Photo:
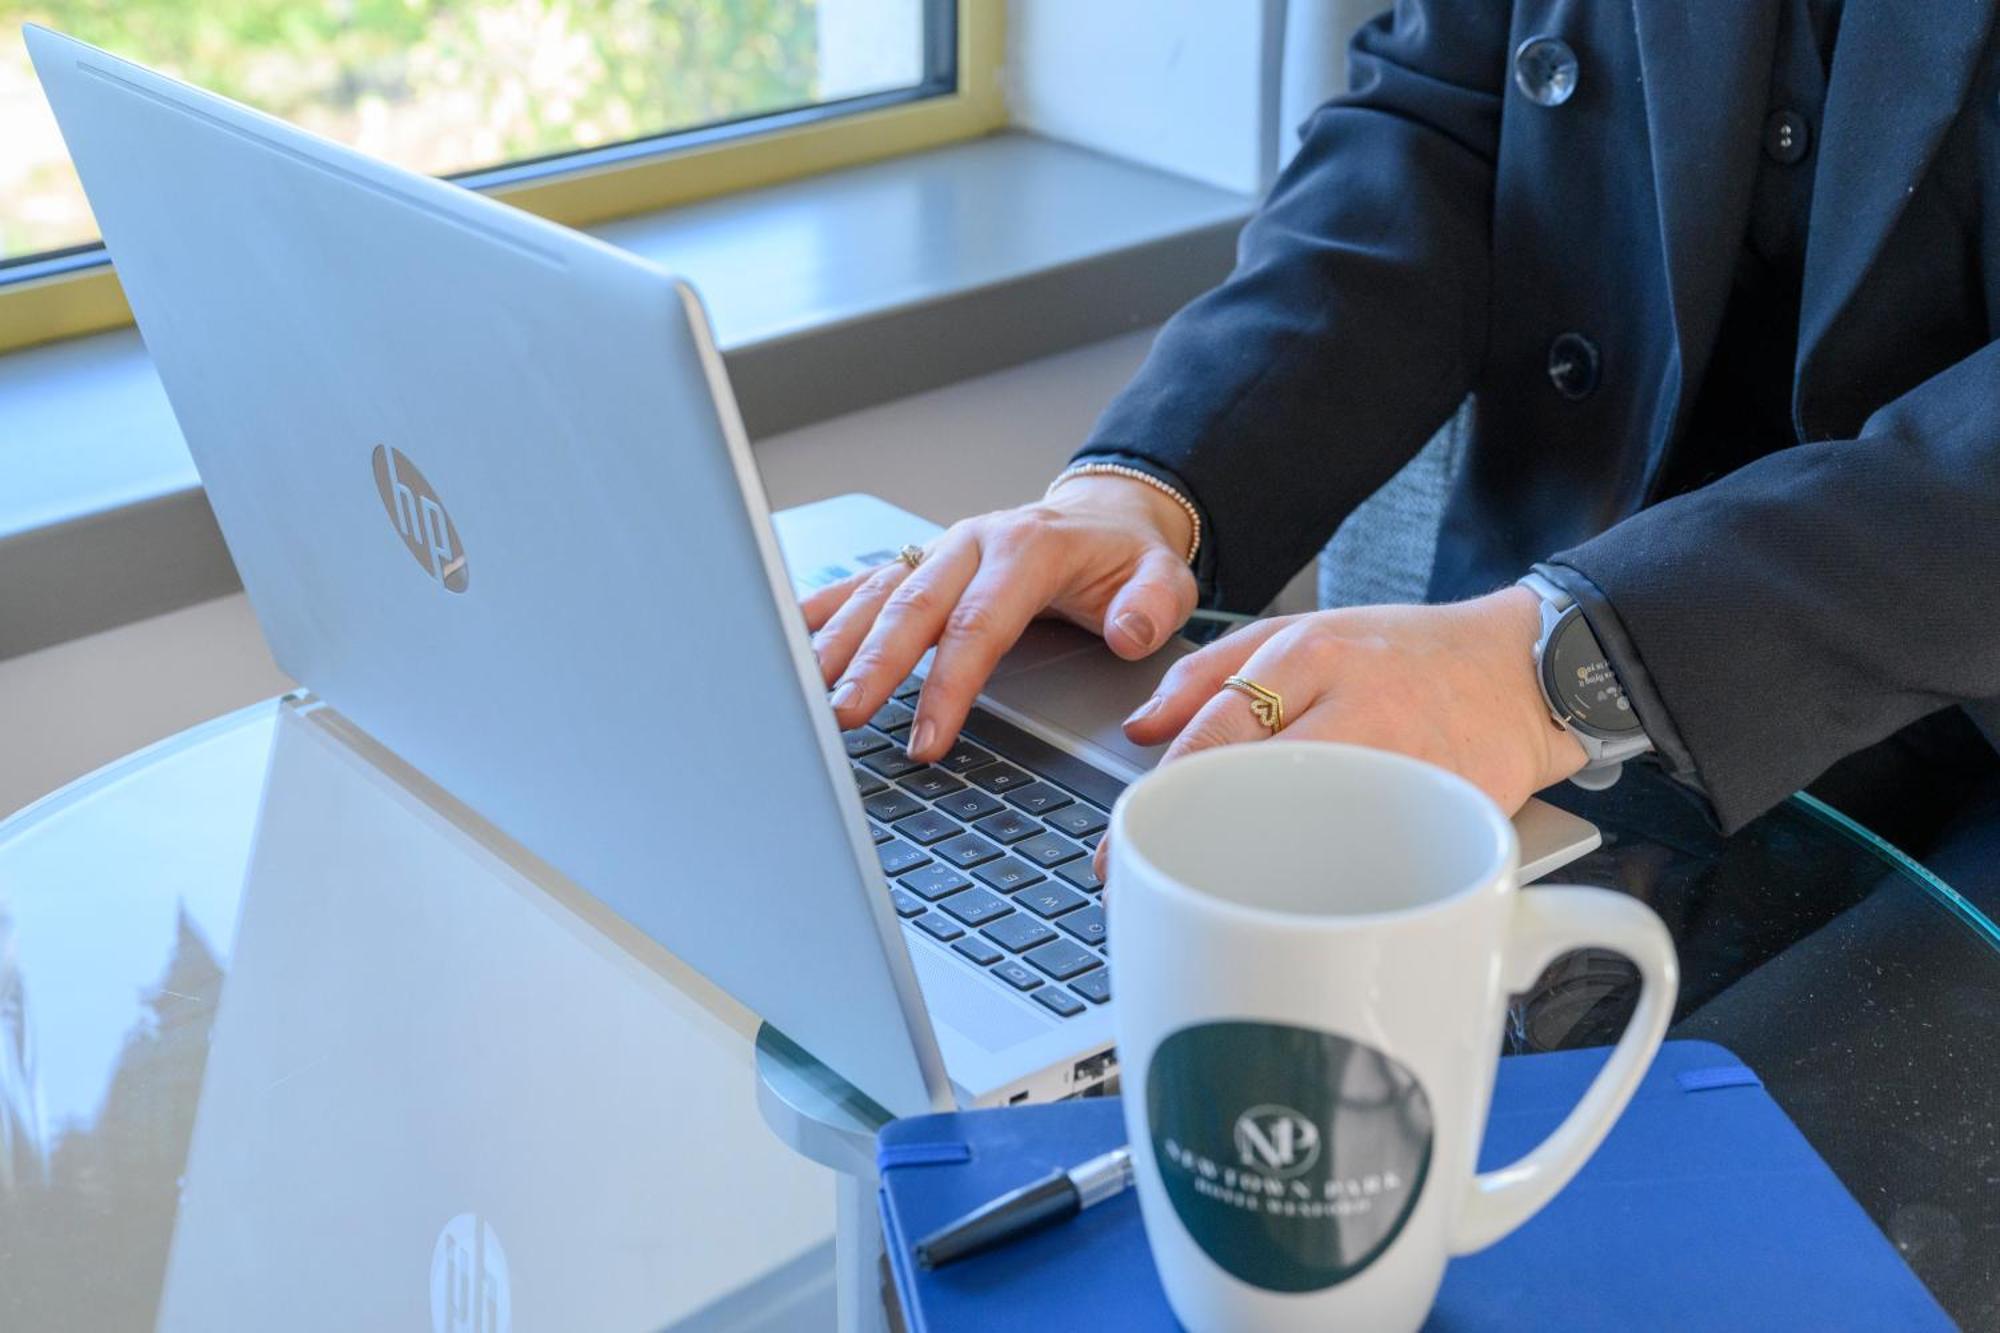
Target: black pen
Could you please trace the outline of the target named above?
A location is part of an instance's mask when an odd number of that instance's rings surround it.
[[[1029,1232],[1066,1219],[1129,1188],[1134,1177],[1130,1149],[1121,1147],[1068,1170],[1058,1169],[1042,1179],[998,1197],[919,1241],[914,1248],[919,1262],[929,1270],[1017,1238]]]

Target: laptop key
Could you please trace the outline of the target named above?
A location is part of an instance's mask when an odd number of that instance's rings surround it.
[[[1018,960],[1009,959],[990,968],[991,973],[1016,989],[1022,991],[1030,991],[1042,985],[1042,978],[1032,970]]]
[[[1042,815],[1072,803],[1073,797],[1044,781],[1038,781],[1007,791],[1006,799],[1009,803],[1031,814]]]
[[[965,932],[958,923],[936,912],[931,912],[915,919],[916,926],[941,941],[949,942],[958,938]]]
[[[892,699],[883,704],[869,720],[869,725],[883,732],[892,732],[909,727],[914,716],[913,709]]]
[[[904,889],[892,887],[890,894],[894,907],[900,917],[907,918],[921,915],[927,910],[927,906],[921,898]]]
[[[924,807],[920,801],[899,790],[889,789],[863,800],[864,809],[871,818],[884,823],[891,823],[922,811]]]
[[[871,822],[869,825],[872,841],[877,845],[889,840],[892,836],[889,831]]]
[[[1085,895],[1062,884],[1051,882],[1019,891],[1014,900],[1045,918],[1055,918],[1092,902]]]
[[[1004,958],[1003,952],[977,934],[967,936],[952,945],[953,949],[979,965],[985,966]]]
[[[852,766],[852,771],[860,795],[864,797],[873,795],[884,790],[887,784],[882,778],[857,766]]]
[[[965,833],[937,844],[931,848],[933,854],[963,869],[969,869],[1000,857],[1002,851],[985,840],[971,833]]]
[[[1013,911],[1006,900],[984,888],[975,888],[955,894],[939,904],[943,910],[968,926],[981,926]]]
[[[1004,809],[1000,801],[988,794],[975,788],[962,788],[936,800],[935,805],[939,809],[963,822],[971,823]]]
[[[1080,910],[1070,911],[1060,917],[1056,923],[1059,928],[1087,944],[1101,944],[1106,938],[1106,920],[1103,907],[1093,902]]]
[[[898,883],[907,890],[933,902],[972,886],[971,882],[946,865],[930,864],[899,877]]]
[[[937,761],[939,766],[953,772],[962,774],[996,761],[995,756],[975,744],[960,739],[944,757]]]
[[[899,778],[898,785],[910,792],[927,800],[935,800],[962,789],[964,785],[960,780],[935,767],[927,767]]]
[[[1096,1005],[1106,1003],[1111,998],[1110,975],[1108,969],[1099,968],[1080,975],[1069,983],[1072,989]]]
[[[1079,889],[1096,894],[1102,887],[1104,881],[1097,875],[1092,859],[1084,858],[1070,861],[1055,868],[1057,876]]]
[[[1105,834],[1101,831],[1080,839],[1084,846],[1090,849],[1095,850],[1102,841]]]
[[[973,783],[989,791],[1002,792],[1025,786],[1036,780],[1031,774],[1005,763],[994,763],[972,771],[968,776]]]
[[[923,682],[922,678],[912,674],[903,681],[892,694],[893,699],[897,701],[905,701],[916,696],[921,690]]]
[[[1097,955],[1068,939],[1060,939],[1034,949],[1026,954],[1027,961],[1057,980],[1067,980],[1102,965]]]
[[[925,846],[956,835],[964,831],[961,825],[936,811],[924,809],[917,813],[895,822],[894,829],[898,835],[914,843]]]
[[[867,754],[888,748],[892,743],[890,738],[866,726],[842,733],[842,740],[849,759],[857,759]]]
[[[1040,870],[1017,858],[1010,856],[981,866],[973,871],[974,877],[1003,893],[1011,893],[1046,880],[1047,876]]]
[[[1012,916],[1001,918],[984,928],[984,934],[1011,952],[1018,953],[1044,944],[1056,938],[1056,931],[1031,915],[1017,913]]]
[[[930,862],[931,858],[927,853],[899,840],[892,839],[876,848],[884,874],[895,876]]]
[[[1083,856],[1084,852],[1080,846],[1051,832],[1043,832],[1036,836],[1014,844],[1011,850],[1025,859],[1045,867],[1054,867]]]
[[[1036,821],[1017,811],[1004,810],[977,822],[975,826],[981,833],[1003,844],[1020,841],[1043,831]]]
[[[894,779],[926,766],[920,761],[910,759],[899,746],[875,751],[862,757],[861,761],[864,766],[882,776]]]
[[[1046,813],[1042,816],[1047,824],[1061,832],[1079,839],[1101,832],[1107,825],[1108,817],[1094,807],[1078,802],[1051,813]]]
[[[1061,1017],[1071,1017],[1084,1011],[1085,1005],[1062,988],[1045,986],[1033,992],[1032,998]]]

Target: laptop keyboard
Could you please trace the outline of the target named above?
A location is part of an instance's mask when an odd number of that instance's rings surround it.
[[[843,734],[894,908],[907,928],[947,945],[955,958],[1000,986],[1025,995],[1059,1017],[1073,1017],[1110,1000],[1102,885],[1092,867],[1092,854],[1108,823],[1107,809],[1121,786],[1115,779],[977,709],[953,749],[934,765],[911,762],[903,752],[921,679],[912,676],[863,727]]]

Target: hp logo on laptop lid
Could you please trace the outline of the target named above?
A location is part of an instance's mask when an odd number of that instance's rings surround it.
[[[453,522],[424,475],[401,451],[380,444],[373,450],[372,465],[378,492],[387,513],[414,559],[449,592],[463,593],[469,585],[468,563]]]

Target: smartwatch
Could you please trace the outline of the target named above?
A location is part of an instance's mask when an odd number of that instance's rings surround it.
[[[1625,760],[1650,752],[1654,748],[1597,639],[1574,599],[1554,582],[1536,571],[1517,581],[1540,598],[1540,632],[1534,653],[1537,678],[1554,723],[1574,736],[1588,756],[1585,767],[1569,779],[1578,786],[1592,791],[1608,788],[1618,780]]]

